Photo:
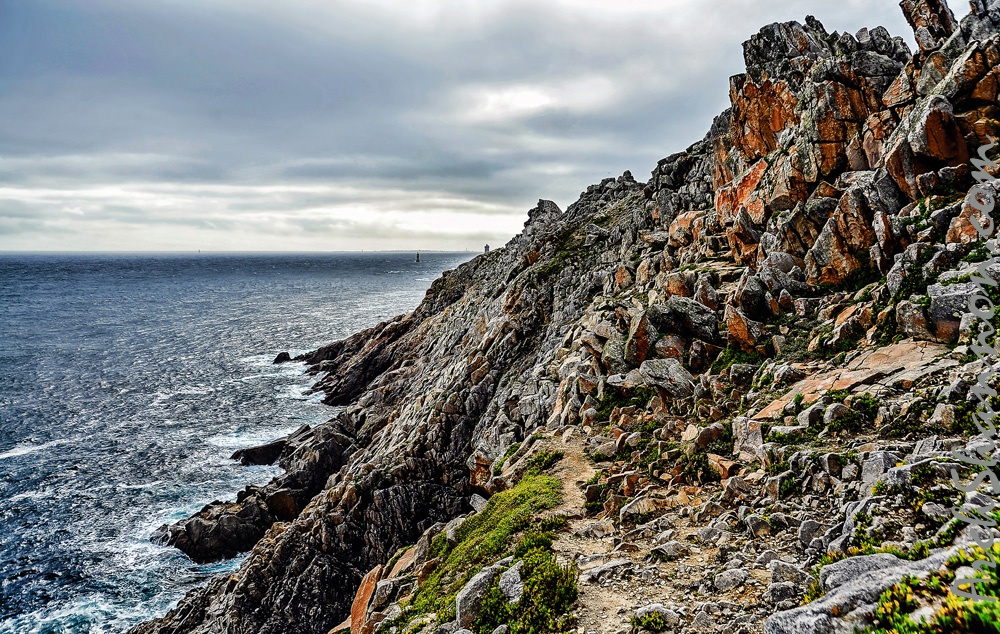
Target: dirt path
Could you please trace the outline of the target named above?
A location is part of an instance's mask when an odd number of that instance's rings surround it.
[[[563,482],[563,502],[550,513],[565,515],[568,520],[568,530],[560,531],[553,547],[561,564],[574,566],[579,572],[579,599],[574,611],[577,621],[577,634],[625,634],[632,630],[631,619],[636,609],[658,603],[676,612],[679,618],[677,631],[689,622],[704,603],[756,604],[768,580],[767,572],[760,569],[752,570],[747,585],[726,593],[704,593],[707,572],[719,569],[726,550],[699,541],[698,530],[712,524],[711,517],[695,521],[688,510],[680,506],[670,509],[649,523],[635,527],[630,525],[623,527],[613,520],[586,516],[583,484],[599,470],[584,454],[582,433],[573,429],[567,436],[552,434],[541,441],[538,447],[565,454],[550,473]],[[672,561],[655,561],[648,556],[653,547],[668,540],[685,544],[688,552]]]

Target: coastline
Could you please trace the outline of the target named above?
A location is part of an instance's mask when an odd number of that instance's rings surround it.
[[[985,58],[1000,57],[1000,7],[978,2],[960,24],[943,4],[906,2],[902,6],[918,37],[918,52],[878,27],[853,35],[828,33],[816,19],[766,26],[743,46],[748,72],[731,79],[731,104],[702,141],[659,162],[647,183],[626,174],[590,187],[566,210],[541,199],[517,238],[437,278],[417,309],[319,349],[308,358],[327,402],[344,408],[316,434],[327,449],[313,452],[323,488],[291,518],[267,529],[236,574],[215,579],[161,619],[136,627],[133,634],[226,632],[259,634],[494,631],[496,627],[597,631],[712,629],[740,632],[869,631],[922,619],[990,623],[990,603],[958,601],[946,592],[951,580],[973,572],[976,545],[996,532],[961,526],[949,516],[953,506],[989,515],[995,496],[977,485],[960,495],[947,485],[953,468],[962,484],[976,474],[950,461],[954,451],[988,453],[993,444],[976,429],[973,385],[986,366],[969,348],[980,326],[965,311],[982,249],[968,192],[970,151],[995,133],[996,86]],[[504,577],[514,596],[541,569],[552,582],[517,607],[497,607]],[[552,566],[571,571],[572,589]],[[982,584],[996,593],[994,572]]]

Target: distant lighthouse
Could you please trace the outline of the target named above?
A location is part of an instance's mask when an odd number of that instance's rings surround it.
[[[420,255],[418,251],[416,254],[416,260],[415,260],[418,264],[420,261]]]
[[[484,248],[484,253],[488,254],[490,250],[490,247],[487,243]]]

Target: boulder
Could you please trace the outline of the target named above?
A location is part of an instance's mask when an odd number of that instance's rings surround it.
[[[811,581],[811,576],[806,572],[797,566],[783,561],[779,559],[774,559],[767,564],[771,577],[773,583],[790,582],[800,586],[808,585]]]
[[[645,312],[632,318],[632,320],[625,346],[624,356],[626,363],[636,366],[654,355],[654,348],[658,335],[656,328],[652,325]]]
[[[958,166],[967,164],[969,159],[966,143],[950,104],[947,99],[939,95],[932,95],[921,99],[909,116],[904,119],[888,141],[884,165],[893,180],[910,200],[917,200],[927,193],[921,191],[919,177],[935,171],[943,166]]]
[[[932,51],[940,47],[942,43],[958,29],[958,22],[945,0],[901,0],[900,5],[907,21],[913,30],[916,41],[921,51],[925,53]]]
[[[758,277],[747,267],[741,277],[734,292],[734,300],[737,306],[741,311],[752,319],[765,320],[773,316],[772,307],[768,290]]]
[[[971,282],[964,282],[950,285],[934,284],[927,287],[927,294],[930,299],[930,304],[927,310],[927,314],[936,341],[943,343],[954,343],[958,340],[961,320],[963,315],[969,313],[968,302],[970,297],[980,294],[978,285]]]
[[[362,578],[355,596],[351,609],[351,628],[352,632],[358,632],[364,624],[367,614],[368,606],[377,586],[379,580],[384,568],[380,565],[375,567]]]
[[[460,627],[469,628],[473,627],[479,615],[483,600],[491,584],[501,573],[502,568],[499,563],[480,570],[456,595],[456,619]]]
[[[673,358],[682,361],[688,345],[684,338],[675,334],[668,334],[657,341],[654,348],[657,357],[662,358]]]
[[[841,198],[833,214],[824,225],[816,241],[805,256],[806,281],[811,284],[838,284],[870,265],[869,251],[876,241],[876,235],[872,227],[873,220],[877,211],[894,216],[905,202],[904,196],[886,170],[881,170],[857,173]]]
[[[523,561],[518,561],[516,564],[501,574],[499,581],[499,588],[509,603],[515,604],[519,602],[524,592],[524,588],[520,572],[523,565]]]
[[[651,359],[643,362],[639,369],[643,379],[649,385],[656,387],[670,397],[676,399],[682,399],[692,396],[694,389],[694,378],[681,364],[677,359],[670,358],[668,359]]]
[[[648,309],[647,314],[653,326],[661,332],[671,332],[709,342],[715,341],[718,336],[718,320],[715,311],[701,303],[690,298],[676,296],[672,296],[663,304],[655,304]]]
[[[715,575],[714,580],[714,585],[717,590],[721,592],[727,592],[743,586],[749,577],[748,571],[741,569],[734,569],[725,571]]]
[[[727,303],[725,311],[725,318],[731,343],[738,346],[746,352],[754,351],[765,335],[764,324],[751,319],[740,310],[732,305]]]

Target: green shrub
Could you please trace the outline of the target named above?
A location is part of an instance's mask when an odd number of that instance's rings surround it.
[[[636,406],[642,408],[646,408],[653,397],[657,395],[656,389],[648,386],[644,386],[633,389],[629,395],[622,394],[613,389],[609,389],[605,391],[596,408],[598,415],[598,420],[603,421],[609,420],[615,408],[623,407]]]
[[[493,470],[493,475],[500,475],[503,467],[506,462],[521,446],[521,442],[516,442],[509,446],[501,460],[496,465]]]
[[[492,584],[484,596],[479,616],[472,629],[479,634],[490,634],[498,625],[508,624],[510,634],[544,634],[569,632],[572,625],[572,618],[567,614],[571,605],[577,598],[576,574],[572,568],[560,566],[548,546],[540,545],[523,551],[521,556],[522,566],[520,570],[524,590],[521,599],[515,604],[510,604],[500,589],[497,580]],[[526,543],[521,543],[515,552],[521,552]]]
[[[544,532],[558,531],[566,528],[568,524],[568,518],[564,515],[556,515],[542,519],[539,523],[540,530]]]
[[[879,407],[878,402],[871,394],[865,393],[853,399],[851,407],[862,415],[868,422],[873,422],[877,415]]]
[[[551,452],[547,450],[543,450],[529,459],[527,463],[529,472],[539,473],[548,470],[564,457],[564,453],[560,451]]]
[[[646,630],[654,632],[660,632],[666,630],[668,625],[662,614],[656,611],[653,611],[640,617],[634,616],[631,617],[631,624],[634,630]]]
[[[948,561],[944,572],[937,571],[922,579],[906,577],[883,593],[879,598],[872,626],[859,631],[864,634],[1000,634],[1000,601],[972,601],[950,593],[949,588],[955,577],[954,570],[986,557],[986,553],[974,546],[968,551],[963,551]],[[984,581],[976,587],[980,596],[997,598],[1000,594],[1000,580],[997,569],[986,566],[980,575]],[[940,606],[929,619],[916,621],[910,616],[920,605],[936,604]],[[1000,545],[994,545],[992,549],[994,556],[1000,553]]]
[[[711,369],[712,373],[718,373],[737,363],[744,364],[754,364],[758,365],[763,361],[763,357],[757,352],[748,353],[737,347],[726,347],[712,364]]]
[[[530,551],[537,549],[551,549],[552,543],[555,536],[550,532],[537,532],[533,531],[525,534],[519,541],[514,550],[513,555],[516,558],[520,558]]]
[[[843,403],[846,398],[850,395],[849,391],[845,389],[838,389],[834,390],[830,390],[825,394],[829,397],[835,402]]]
[[[528,528],[535,513],[558,506],[561,498],[561,480],[545,475],[527,475],[511,489],[492,495],[485,509],[468,518],[456,531],[456,543],[451,546],[443,533],[432,542],[430,557],[440,557],[442,561],[419,588],[412,601],[412,614],[437,613],[439,620],[445,622],[454,619],[456,594],[481,568],[503,557],[511,548],[511,536]]]

